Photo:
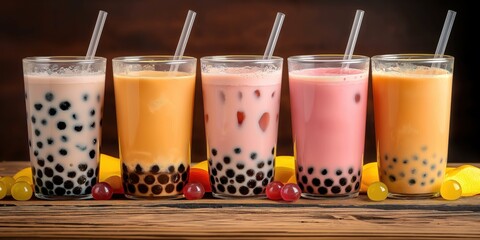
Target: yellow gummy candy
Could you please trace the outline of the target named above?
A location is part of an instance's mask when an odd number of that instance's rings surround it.
[[[372,162],[364,165],[363,168],[362,178],[360,192],[367,192],[368,187],[373,183],[374,183],[379,181],[378,168],[377,162]]]
[[[295,179],[295,164],[294,157],[292,156],[278,156],[275,158],[274,181],[281,181],[279,182],[285,183],[289,182],[291,178]]]
[[[17,172],[13,177],[15,180],[20,177],[25,176],[31,178],[32,178],[32,172],[31,167],[27,167],[25,168],[24,168]]]
[[[121,176],[121,166],[120,159],[105,154],[101,154],[100,157],[99,170],[99,181],[102,182],[104,181],[111,176]]]
[[[462,196],[471,196],[475,195],[480,194],[480,168],[470,165],[463,165],[449,171],[447,169],[444,181],[453,180],[457,181],[460,185],[462,190]]]
[[[204,170],[208,172],[208,162],[209,161],[205,160],[200,162],[192,166],[192,168],[198,168]]]

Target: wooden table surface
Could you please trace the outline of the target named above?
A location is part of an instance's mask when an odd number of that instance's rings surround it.
[[[444,239],[461,238],[480,239],[480,195],[447,202],[441,198],[425,200],[396,200],[388,199],[382,202],[370,202],[364,194],[357,198],[340,200],[313,200],[301,199],[295,203],[277,202],[265,199],[249,200],[245,199],[237,200],[204,199],[191,201],[185,200],[128,200],[120,196],[108,201],[87,200],[77,201],[49,201],[34,199],[27,201],[16,201],[10,198],[0,199],[0,238],[16,239],[36,237],[41,238],[119,239],[194,238],[214,239],[227,238],[233,239],[242,238],[260,239],[297,238],[306,239],[310,238],[345,239],[357,238],[374,239]],[[28,162],[0,162],[0,175],[12,175],[18,170],[28,165]]]

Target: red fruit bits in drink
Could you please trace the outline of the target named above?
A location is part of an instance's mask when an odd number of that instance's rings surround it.
[[[205,122],[208,123],[208,118],[209,120],[208,114],[205,114]]]
[[[269,113],[267,112],[265,112],[261,117],[258,122],[261,129],[265,132],[268,126],[270,117],[269,118]]]
[[[269,183],[266,188],[266,193],[267,197],[271,200],[282,200],[281,191],[281,190],[284,185],[279,181],[275,181],[270,183]]]
[[[239,125],[243,125],[242,124],[245,118],[245,113],[240,111],[238,111],[237,114],[237,120]]]
[[[254,91],[254,94],[257,96],[255,97],[260,97],[260,91],[258,89]]]
[[[281,196],[284,201],[291,202],[295,201],[299,199],[301,195],[301,191],[297,184],[289,183],[288,182],[281,190]]]

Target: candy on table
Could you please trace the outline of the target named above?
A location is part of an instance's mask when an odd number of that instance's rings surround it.
[[[204,194],[205,194],[205,190],[203,186],[203,184],[196,182],[190,182],[186,184],[183,190],[183,193],[186,199],[189,200],[194,200],[203,198]]]
[[[367,195],[370,200],[375,201],[382,201],[386,199],[388,195],[388,189],[386,185],[383,183],[378,181],[369,185],[367,191]]]
[[[266,188],[265,192],[268,199],[273,200],[282,200],[282,198],[281,191],[284,186],[284,185],[282,182],[278,181],[273,181],[266,186]]]
[[[281,190],[281,196],[284,201],[291,202],[298,200],[301,196],[301,190],[297,184],[289,183],[288,183],[284,185]]]
[[[455,200],[459,199],[462,195],[462,188],[460,184],[455,180],[447,180],[443,182],[441,186],[440,193],[441,197],[446,200]]]
[[[96,200],[110,200],[113,194],[113,190],[111,186],[108,183],[104,182],[99,182],[95,184],[92,189],[92,197]]]

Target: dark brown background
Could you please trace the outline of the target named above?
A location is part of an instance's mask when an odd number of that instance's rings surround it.
[[[388,53],[433,53],[448,9],[452,9],[458,12],[446,53],[455,57],[449,156],[451,162],[480,162],[479,139],[479,108],[475,104],[480,102],[477,85],[478,75],[480,41],[473,37],[474,31],[479,31],[479,13],[465,1],[438,1],[434,0],[412,1],[356,1],[352,0],[334,1],[256,1],[248,0],[222,1],[200,0],[182,1],[125,0],[105,1],[35,1],[10,0],[1,2],[0,13],[0,160],[27,160],[27,135],[21,59],[28,56],[51,55],[85,55],[99,9],[109,12],[98,50],[97,55],[108,58],[102,153],[118,156],[115,109],[110,59],[117,56],[134,55],[173,54],[188,10],[192,9],[198,13],[185,54],[199,58],[207,55],[230,54],[262,54],[277,11],[285,13],[286,19],[274,54],[285,58],[292,55],[323,53],[343,53],[356,9],[366,10],[355,53],[369,56]],[[288,87],[285,64],[282,91],[281,118],[279,128],[278,155],[292,154],[291,126]],[[205,149],[202,98],[198,71],[196,90],[193,133],[192,161],[196,162],[205,159]],[[375,160],[375,148],[372,101],[370,88],[366,134],[365,161],[369,162]]]

